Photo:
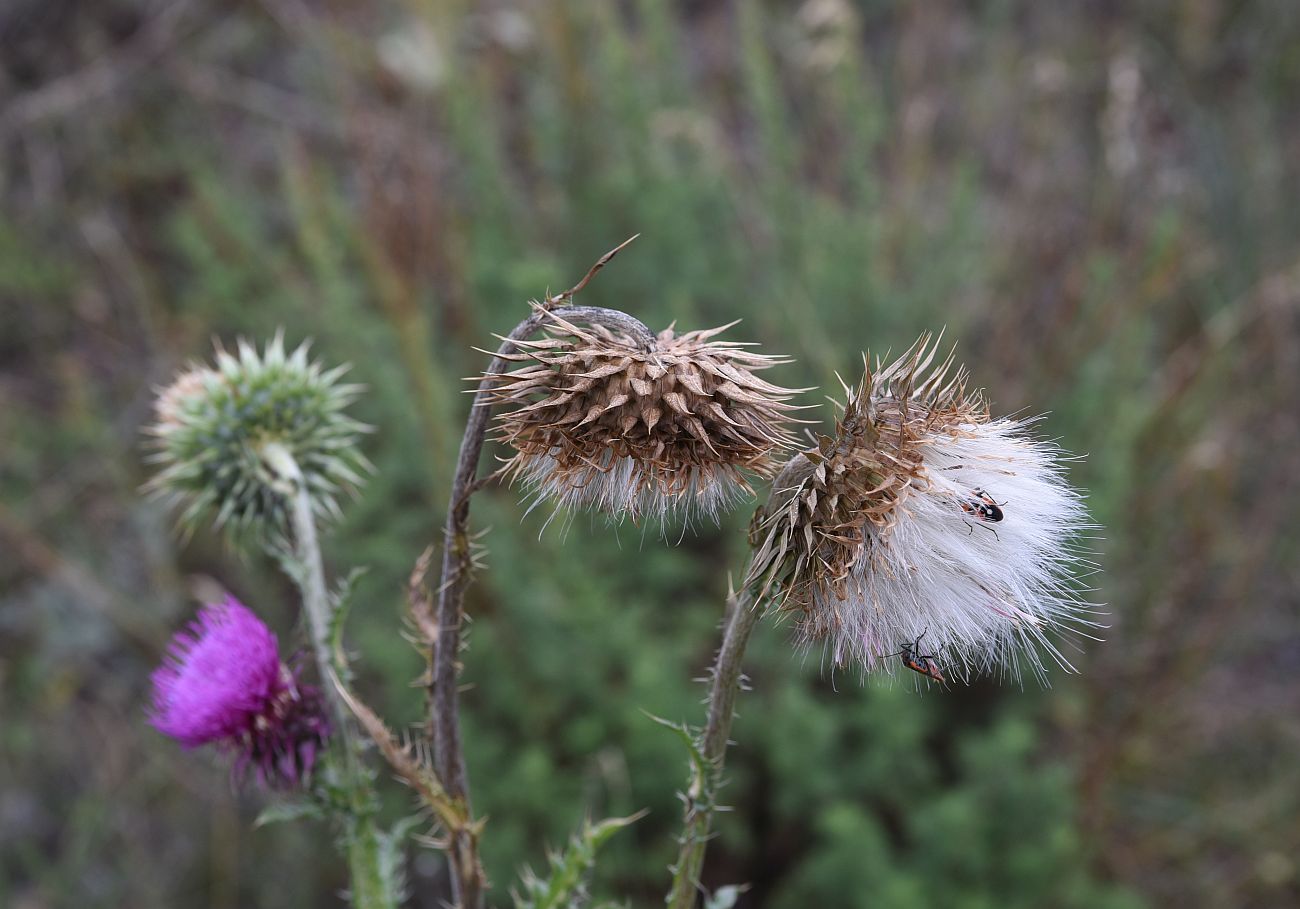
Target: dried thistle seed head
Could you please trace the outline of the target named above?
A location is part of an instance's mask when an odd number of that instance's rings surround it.
[[[371,467],[357,447],[359,436],[370,429],[346,415],[345,408],[359,394],[360,386],[339,382],[347,367],[325,370],[319,362],[309,361],[306,343],[287,355],[279,334],[260,352],[242,340],[235,355],[218,348],[215,366],[194,364],[159,393],[155,408],[156,422],[147,429],[159,471],[146,487],[157,496],[183,507],[180,523],[191,528],[206,511],[214,513],[217,525],[241,533],[264,534],[286,528],[292,482],[303,482],[320,517],[338,516],[337,496],[343,488],[357,488]]]
[[[751,528],[756,557],[749,581],[778,594],[778,602],[795,617],[797,633],[803,643],[825,642],[838,665],[853,659],[865,668],[902,666],[903,648],[932,655],[936,666],[951,677],[1002,667],[1018,676],[1022,661],[1041,676],[1040,648],[1070,668],[1045,635],[1047,629],[1087,625],[1091,607],[1076,594],[1073,578],[1089,567],[1076,548],[1080,533],[1090,527],[1079,496],[1066,483],[1061,450],[1031,435],[1031,421],[990,418],[983,396],[966,392],[967,373],[949,358],[935,367],[936,346],[925,336],[897,362],[867,372],[848,397],[836,434],[792,459],[774,481],[772,497]]]
[[[645,350],[632,339],[600,326],[580,328],[552,312],[545,339],[519,342],[519,352],[506,358],[521,365],[493,379],[489,403],[502,405],[496,436],[516,450],[507,465],[510,476],[567,509],[592,506],[614,515],[636,518],[699,514],[714,517],[733,500],[750,491],[744,473],[771,475],[774,453],[790,445],[791,391],[757,378],[755,372],[788,361],[751,352],[740,344],[711,340],[728,327],[677,334],[669,327]]]

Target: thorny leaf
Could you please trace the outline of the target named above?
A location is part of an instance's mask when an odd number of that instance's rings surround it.
[[[616,832],[645,816],[648,812],[644,810],[628,817],[606,819],[597,823],[585,821],[581,830],[574,834],[563,853],[548,855],[552,873],[545,879],[540,878],[526,865],[521,873],[522,892],[511,891],[517,909],[578,909],[586,904],[588,896],[586,889],[587,878],[595,864],[597,851]]]
[[[392,905],[400,906],[410,894],[403,851],[404,842],[413,829],[421,824],[425,819],[419,815],[412,815],[399,819],[389,831],[375,831],[378,842],[378,858],[380,875],[392,898]]]
[[[355,585],[368,569],[364,568],[354,568],[337,586],[330,596],[331,617],[328,632],[334,670],[342,680],[351,681],[351,672],[344,647],[343,640],[346,623],[354,598]]]
[[[333,673],[332,680],[344,701],[353,712],[361,726],[400,779],[415,791],[420,800],[432,811],[439,823],[449,830],[474,830],[481,822],[471,822],[462,803],[448,795],[425,755],[409,743],[400,742],[378,715],[355,695],[337,675]]]
[[[675,723],[642,710],[645,715],[658,724],[674,732],[687,747],[691,765],[691,782],[687,796],[696,803],[704,796],[711,796],[715,767],[705,755],[697,737],[686,723]]]

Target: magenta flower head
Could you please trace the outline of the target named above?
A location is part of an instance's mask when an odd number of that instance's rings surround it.
[[[330,732],[319,690],[299,683],[296,672],[280,660],[276,636],[255,614],[230,596],[223,603],[205,605],[189,628],[174,635],[165,662],[152,674],[153,704],[148,718],[153,726],[188,749],[211,743],[236,753],[235,774],[239,779],[251,768],[265,786],[302,787],[306,782]]]

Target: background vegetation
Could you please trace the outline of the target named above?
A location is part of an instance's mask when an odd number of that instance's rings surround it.
[[[1290,0],[1152,0],[1132,3],[900,2],[324,2],[320,0],[5,0],[0,15],[0,905],[20,907],[329,906],[343,879],[323,829],[288,825],[249,829],[263,796],[233,792],[220,760],[182,752],[143,723],[148,671],[202,592],[224,584],[292,636],[293,593],[272,569],[202,533],[182,547],[163,512],[139,496],[151,390],[217,338],[307,337],[371,388],[357,411],[379,429],[367,446],[380,471],[328,542],[333,568],[369,565],[351,627],[365,694],[394,720],[419,720],[421,660],[399,636],[405,574],[434,535],[479,347],[520,319],[527,299],[570,285],[601,252],[637,231],[644,236],[592,285],[585,300],[691,328],[744,318],[733,334],[798,358],[774,379],[835,389],[834,370],[853,374],[861,350],[903,349],[921,330],[946,326],[999,412],[1049,412],[1043,430],[1086,458],[1072,470],[1103,526],[1097,583],[1112,626],[1048,692],[995,679],[944,691],[868,682],[791,651],[784,629],[761,629],[735,734],[728,814],[706,870],[709,884],[751,882],[740,906],[1292,906],[1300,902],[1300,644],[1295,507],[1300,466],[1300,9]],[[561,531],[498,490],[476,501],[491,566],[474,589],[466,703],[469,761],[498,903],[523,862],[538,867],[586,814],[652,812],[610,844],[595,892],[656,906],[665,887],[686,761],[679,743],[641,712],[696,722],[730,566],[742,564],[744,511],[669,548],[653,534],[581,517]],[[412,849],[417,906],[435,906],[445,880],[437,853]]]

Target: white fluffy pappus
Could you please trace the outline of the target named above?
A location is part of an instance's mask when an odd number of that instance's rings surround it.
[[[700,517],[717,523],[721,515],[753,492],[739,471],[713,471],[708,476],[692,468],[684,468],[674,482],[666,479],[667,468],[644,464],[629,456],[618,456],[608,449],[599,461],[579,471],[561,467],[557,458],[550,455],[535,456],[521,461],[516,470],[520,482],[533,498],[529,511],[548,500],[561,512],[594,509],[617,519],[629,517],[634,521],[647,519],[652,523],[690,523],[693,518]]]
[[[836,666],[855,664],[867,671],[911,668],[938,682],[989,672],[1020,678],[1026,668],[1044,681],[1046,662],[1073,669],[1056,642],[1060,633],[1083,635],[1099,624],[1081,579],[1095,569],[1082,546],[1092,526],[1080,495],[1067,482],[1069,454],[1033,433],[1037,419],[991,419],[983,394],[967,392],[968,373],[949,356],[939,359],[936,340],[926,334],[896,361],[865,366],[861,383],[849,388],[834,434],[815,437],[815,445],[790,459],[773,482],[772,495],[751,526],[752,562],[745,581],[755,598],[792,617],[798,640],[806,646],[822,644]]]
[[[883,526],[868,525],[869,542],[849,573],[846,602],[829,589],[819,589],[799,628],[805,641],[824,639],[837,665],[854,659],[867,669],[902,667],[898,657],[905,646],[935,657],[943,673],[967,678],[971,673],[1004,672],[1018,679],[1024,667],[1044,679],[1043,655],[1067,670],[1074,668],[1049,637],[1048,631],[1077,632],[1096,625],[1094,605],[1086,601],[1077,579],[1094,569],[1080,549],[1082,534],[1093,528],[1081,498],[1066,482],[1063,453],[1056,445],[1033,437],[1030,421],[1000,420],[964,425],[917,439],[923,467],[905,488]],[[999,507],[1000,521],[979,513],[980,493]]]

